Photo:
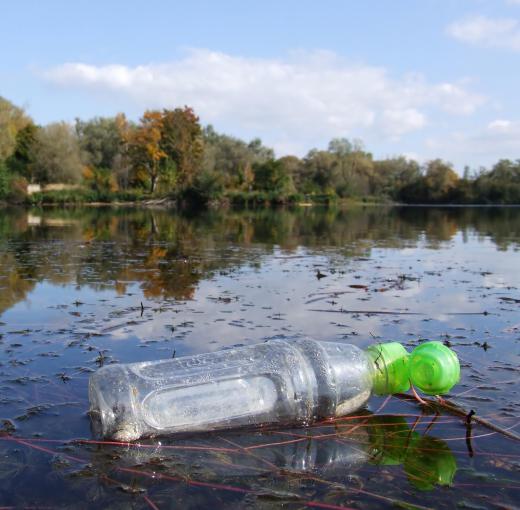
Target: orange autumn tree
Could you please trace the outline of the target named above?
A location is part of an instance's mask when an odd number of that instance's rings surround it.
[[[139,176],[145,174],[145,179],[150,181],[150,192],[155,192],[160,181],[167,188],[175,186],[178,190],[184,190],[192,185],[195,176],[201,165],[203,154],[203,147],[202,130],[199,123],[199,119],[190,107],[162,111],[154,110],[146,111],[137,126],[124,123],[124,138],[127,150],[126,152],[135,176],[140,180]]]
[[[124,135],[128,153],[133,168],[136,173],[144,172],[150,182],[150,190],[152,193],[156,191],[161,172],[164,166],[163,164],[168,156],[161,148],[163,121],[163,114],[159,111],[146,111],[137,126],[127,126]]]

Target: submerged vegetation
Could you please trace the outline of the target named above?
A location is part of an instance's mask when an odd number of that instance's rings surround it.
[[[111,118],[77,119],[73,126],[63,122],[38,127],[21,108],[0,97],[0,200],[18,203],[63,203],[137,201],[146,198],[163,198],[202,205],[212,202],[246,205],[311,202],[327,203],[340,199],[383,202],[446,204],[520,204],[520,161],[500,160],[490,169],[465,169],[461,178],[451,164],[440,159],[428,161],[423,165],[402,155],[377,161],[359,140],[333,139],[326,150],[311,149],[305,157],[287,156],[276,158],[273,150],[263,145],[259,138],[248,142],[215,131],[212,126],[202,127],[194,110],[190,107],[146,111],[138,123],[128,120],[123,113]]]

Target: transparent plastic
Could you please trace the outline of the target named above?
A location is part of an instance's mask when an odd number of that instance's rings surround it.
[[[100,369],[90,377],[89,390],[92,416],[104,437],[122,441],[131,441],[139,438],[176,433],[214,430],[267,424],[298,425],[309,423],[316,419],[346,415],[362,407],[371,395],[374,379],[374,365],[369,355],[354,345],[302,339],[293,341],[275,340],[251,346],[230,349],[212,353],[159,361],[109,365]]]

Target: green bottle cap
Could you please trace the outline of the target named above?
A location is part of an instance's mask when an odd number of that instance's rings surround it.
[[[409,354],[401,344],[397,342],[390,342],[392,343],[375,344],[368,347],[367,352],[371,359],[374,365],[374,379],[373,390],[376,395],[387,395],[402,392],[406,392],[410,386],[409,378],[408,361]]]
[[[438,395],[448,393],[454,385],[458,383],[460,378],[460,365],[456,353],[438,341],[429,341],[415,348],[410,355],[409,360],[409,373],[412,384],[424,393],[430,395]]]

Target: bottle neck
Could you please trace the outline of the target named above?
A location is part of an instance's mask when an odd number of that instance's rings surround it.
[[[388,395],[397,393],[406,392],[410,387],[409,364],[409,354],[401,344],[396,342],[376,344],[370,346],[366,351],[373,366],[373,392],[377,395]]]
[[[308,361],[313,370],[317,385],[317,395],[315,415],[325,417],[343,416],[357,410],[367,402],[372,391],[373,383],[373,370],[371,361],[364,351],[354,345],[331,342],[320,342],[308,338],[297,340],[293,343]]]

